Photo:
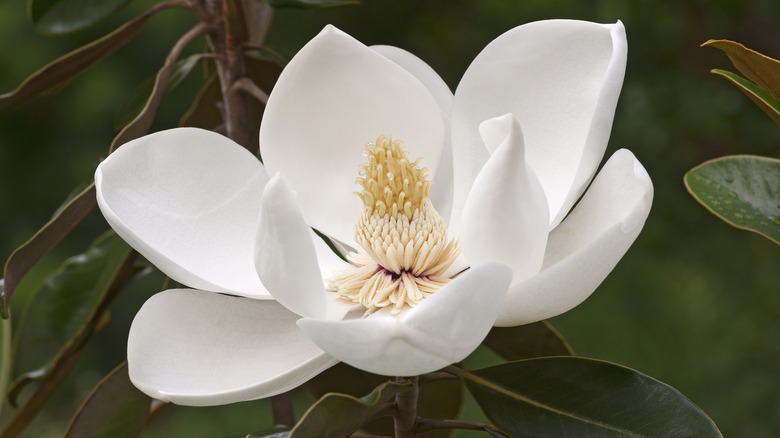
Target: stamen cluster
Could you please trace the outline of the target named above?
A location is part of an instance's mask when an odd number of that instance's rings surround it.
[[[364,208],[355,226],[354,235],[360,251],[347,257],[357,268],[337,272],[329,279],[329,284],[343,299],[364,305],[367,315],[385,307],[392,307],[392,313],[399,313],[405,304],[412,307],[445,285],[451,279],[443,276],[460,252],[457,242],[448,238],[446,225],[433,206],[428,196],[431,183],[427,176],[427,169],[419,167],[420,159],[410,163],[401,142],[381,135],[375,143],[369,143],[364,153],[368,162],[360,166],[357,182],[363,189],[358,195],[363,200]]]

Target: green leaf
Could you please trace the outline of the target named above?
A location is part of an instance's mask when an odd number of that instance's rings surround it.
[[[117,135],[112,142],[109,152],[112,152],[125,143],[132,140],[147,134],[152,124],[155,115],[165,93],[175,64],[183,49],[197,37],[207,32],[209,28],[208,24],[204,22],[199,22],[179,39],[169,53],[163,65],[157,72],[151,92],[143,107],[135,118],[126,125]]]
[[[714,214],[734,227],[758,233],[780,244],[780,160],[772,158],[744,155],[737,155],[718,158],[704,163],[686,173],[684,180],[688,190],[695,199]]]
[[[209,130],[213,130],[223,122],[221,114],[218,108],[217,104],[221,99],[221,93],[219,81],[215,72],[207,81],[201,89],[189,109],[182,117],[179,122],[179,126],[196,127]]]
[[[334,7],[360,4],[360,0],[263,0],[275,8],[312,9]]]
[[[291,428],[287,426],[281,425],[277,425],[265,430],[259,432],[255,432],[248,434],[243,438],[286,438],[289,436]]]
[[[760,87],[767,91],[776,99],[780,99],[780,61],[772,58],[750,49],[736,42],[727,40],[710,40],[701,45],[716,48],[724,52],[729,58],[734,66],[745,76]]]
[[[136,87],[119,107],[113,121],[113,126],[116,131],[120,130],[138,116],[142,111],[153,92],[157,75],[155,74]],[[171,71],[165,91],[166,93],[176,88],[189,74],[197,64],[202,57],[199,53],[188,57],[175,63]]]
[[[136,255],[123,240],[111,232],[107,232],[97,239],[85,253],[67,260],[34,295],[17,328],[15,343],[14,371],[18,377],[8,392],[8,400],[14,405],[22,388],[35,381],[40,382],[33,394],[6,424],[1,436],[8,438],[17,436],[38,413],[68,375],[78,359],[84,346],[103,318],[108,307],[123,285],[133,273]]]
[[[37,262],[44,256],[90,212],[96,203],[96,197],[94,184],[90,184],[87,188],[73,198],[65,206],[58,209],[53,218],[48,222],[31,238],[12,253],[6,262],[4,268],[3,308],[2,313],[4,318],[8,317],[9,303],[14,291],[22,279]]]
[[[388,377],[377,375],[360,370],[343,363],[339,363],[320,374],[304,384],[305,390],[318,399],[331,392],[338,392],[357,397],[370,392],[379,385],[387,381]],[[426,418],[456,418],[460,411],[463,400],[463,384],[457,379],[448,379],[428,383],[420,387],[417,409],[419,416]],[[394,427],[392,419],[384,417],[371,422],[360,428],[373,434],[390,436],[394,435]],[[438,430],[427,433],[425,437],[436,438],[445,438],[451,436],[453,430]]]
[[[32,298],[27,310],[20,320],[17,329],[15,343],[17,347],[14,363],[14,373],[17,379],[13,386],[17,389],[33,380],[37,380],[49,375],[62,359],[82,347],[94,330],[103,313],[122,285],[133,272],[133,263],[136,253],[116,234],[110,231],[97,239],[85,253],[68,259],[57,271],[52,274]]]
[[[134,387],[129,379],[127,362],[124,362],[103,379],[94,389],[76,413],[71,422],[64,438],[134,438],[138,436],[146,420],[152,399]]]
[[[0,95],[0,111],[10,108],[40,94],[56,94],[74,78],[81,73],[131,40],[140,30],[157,9],[153,9],[127,23],[105,36],[67,54],[50,63],[27,78],[14,91]]]
[[[765,90],[753,83],[731,72],[715,69],[710,72],[725,78],[731,82],[748,97],[777,124],[780,125],[780,101]]]
[[[0,394],[5,394],[7,386],[11,373],[12,362],[11,333],[12,333],[11,318],[0,320]],[[0,278],[0,290],[2,289],[4,280]],[[0,412],[1,410],[4,403],[0,403]]]
[[[491,421],[510,436],[535,437],[613,437],[663,437],[667,438],[688,437],[722,437],[716,426],[705,414],[679,392],[667,385],[629,368],[601,361],[576,357],[550,357],[513,362],[466,373],[461,377],[477,402]]]
[[[132,0],[103,0],[99,1],[89,0],[28,0],[27,4],[29,17],[36,31],[45,34],[63,34],[86,29],[108,17],[130,2]]]
[[[386,382],[364,397],[358,398],[344,394],[331,393],[327,394],[311,406],[291,432],[289,438],[341,438],[347,436],[356,431],[364,424],[370,420],[383,408],[384,404],[392,400],[396,394],[411,389],[411,383]]]
[[[541,321],[535,323],[512,327],[493,327],[483,342],[483,344],[507,360],[513,361],[538,357],[555,356],[573,356],[574,352],[569,345],[558,332],[546,321]]]

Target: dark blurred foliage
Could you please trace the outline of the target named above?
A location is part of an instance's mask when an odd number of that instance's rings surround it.
[[[267,44],[290,56],[327,23],[333,23],[367,44],[396,44],[416,54],[435,68],[453,89],[472,58],[493,38],[520,23],[549,18],[569,18],[605,22],[624,21],[629,41],[628,69],[607,155],[621,147],[630,148],[649,171],[656,189],[653,210],[639,239],[599,290],[579,308],[552,320],[580,355],[608,360],[635,368],[674,386],[711,415],[725,436],[780,437],[780,270],[780,248],[760,236],[730,228],[691,199],[682,185],[683,172],[708,159],[727,154],[745,153],[780,157],[780,129],[734,87],[708,72],[712,68],[731,68],[723,53],[698,46],[710,38],[732,39],[776,58],[780,57],[780,1],[686,0],[664,2],[613,0],[437,0],[417,1],[363,0],[363,5],[315,11],[278,11]],[[91,180],[96,163],[106,152],[112,137],[113,112],[136,85],[154,73],[177,38],[195,21],[185,12],[167,11],[152,19],[136,40],[77,79],[58,96],[38,98],[0,115],[0,256],[3,260],[41,226],[74,188]],[[23,2],[0,3],[0,92],[10,91],[44,63],[113,29],[155,2],[138,0],[94,30],[58,38],[36,35],[26,21]],[[70,385],[75,388],[60,395],[63,411],[71,413],[96,381],[124,356],[124,333],[111,332],[111,323],[81,364],[80,380]],[[107,226],[95,211],[24,283],[17,301],[65,256],[82,251]],[[166,99],[152,129],[174,127],[203,79],[195,74]],[[115,319],[128,321],[156,283],[150,282],[114,307]],[[258,417],[256,405],[242,404],[227,416],[210,410],[214,418]],[[63,430],[43,425],[36,431]],[[222,423],[223,437],[233,433]],[[202,428],[200,436],[216,436]]]

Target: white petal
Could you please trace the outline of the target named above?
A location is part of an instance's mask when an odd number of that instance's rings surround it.
[[[307,225],[298,206],[295,195],[281,174],[276,174],[266,186],[263,195],[254,258],[258,276],[274,298],[290,310],[302,316],[326,317],[325,290],[310,229]]]
[[[552,228],[559,223],[583,191],[595,172],[608,142],[613,117],[625,70],[627,47],[624,28],[621,22],[607,25],[571,20],[550,20],[531,23],[513,29],[496,38],[477,56],[464,75],[456,91],[453,106],[453,138],[456,185],[455,190],[455,210],[460,209],[467,190],[488,155],[480,144],[477,126],[484,120],[510,112],[517,116],[523,129],[528,161],[536,172],[547,194]]]
[[[403,49],[394,46],[382,45],[372,45],[370,48],[399,65],[417,78],[429,91],[438,103],[443,114],[448,118],[451,112],[453,96],[452,92],[440,76],[426,63],[418,57]]]
[[[609,159],[579,203],[568,217],[551,233],[542,271],[536,276],[511,288],[496,324],[498,326],[511,326],[529,323],[552,317],[567,311],[584,301],[598,286],[611,271],[639,234],[649,213],[653,195],[653,186],[647,173],[630,151],[620,149]]]
[[[352,242],[352,228],[360,213],[361,200],[353,194],[359,186],[355,182],[359,165],[366,159],[361,155],[367,143],[375,141],[382,133],[403,141],[412,158],[425,157],[424,165],[434,174],[444,139],[444,124],[439,106],[423,84],[403,68],[333,27],[328,26],[300,50],[283,71],[272,92],[265,110],[260,133],[260,145],[263,158],[269,173],[282,172],[298,195],[302,211],[309,225],[344,242]]]
[[[408,376],[431,372],[463,359],[475,349],[489,332],[511,280],[510,268],[500,264],[492,263],[471,268],[416,307],[396,316],[385,313],[378,313],[364,319],[338,321],[303,318],[298,323],[301,328],[315,343],[335,357],[353,366],[373,373],[385,375]]]
[[[240,146],[225,137],[212,132],[193,128],[180,128],[155,133],[129,142],[118,149],[98,166],[95,176],[98,204],[107,221],[120,236],[171,278],[190,287],[259,298],[270,298],[257,277],[253,263],[254,243],[252,238],[256,230],[262,191],[269,178],[257,158]]]
[[[547,242],[549,221],[548,208],[544,192],[534,172],[526,162],[523,144],[523,134],[516,118],[510,114],[484,121],[479,127],[487,149],[495,151],[476,178],[464,207],[459,234],[462,251],[469,264],[476,265],[488,262],[499,262],[510,266],[513,271],[512,284],[516,284],[538,273],[541,268]]]
[[[175,289],[159,293],[146,302],[133,321],[128,341],[128,361],[130,378],[137,387],[150,396],[163,401],[195,406],[219,405],[272,396],[295,388],[334,364],[335,360],[323,352],[306,337],[294,323],[299,318],[274,301],[233,297],[195,290]]]
[[[402,49],[393,46],[375,45],[371,48],[401,66],[417,78],[430,92],[436,100],[440,107],[445,123],[449,126],[452,106],[453,95],[447,84],[441,78],[429,65],[414,55]],[[447,128],[445,141],[436,167],[436,173],[432,175],[434,183],[430,190],[430,198],[435,208],[445,222],[449,222],[452,207],[453,187],[452,154],[450,132]],[[433,160],[432,156],[426,163]]]

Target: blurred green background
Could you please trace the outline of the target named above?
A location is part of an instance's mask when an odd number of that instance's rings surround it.
[[[363,0],[362,5],[313,11],[278,10],[266,43],[290,56],[327,23],[333,23],[365,43],[398,45],[416,54],[437,70],[453,90],[470,61],[492,38],[521,23],[548,18],[569,18],[603,22],[624,21],[630,47],[627,72],[607,155],[620,148],[630,148],[649,171],[656,189],[653,209],[639,239],[595,294],[575,310],[551,320],[580,355],[613,361],[639,370],[679,389],[713,418],[725,436],[780,437],[780,247],[759,236],[730,228],[691,199],[681,182],[685,171],[705,160],[727,154],[745,153],[780,157],[780,128],[726,81],[708,73],[711,68],[732,69],[723,53],[698,46],[710,38],[732,39],[776,58],[780,57],[780,1],[683,0],[671,2],[611,0],[439,0],[417,1]],[[40,97],[0,115],[0,261],[44,224],[73,189],[90,181],[99,158],[105,155],[113,135],[112,121],[115,110],[136,85],[156,72],[174,41],[195,22],[185,11],[166,11],[152,19],[137,39],[81,76],[56,97]],[[156,2],[137,0],[95,29],[62,37],[37,35],[26,20],[24,2],[0,2],[0,93],[11,91],[28,75],[56,57],[112,30]],[[139,282],[113,306],[111,321],[97,337],[67,384],[26,436],[61,436],[68,419],[98,379],[122,360],[127,326],[138,307],[155,289],[154,282]],[[188,421],[197,423],[195,436],[240,436],[246,421],[261,429],[267,420],[261,403],[244,403],[231,408],[195,409]],[[24,281],[14,305],[18,309],[46,275],[68,256],[80,252],[107,226],[95,212]],[[165,100],[153,130],[175,126],[202,82],[202,75],[193,74]],[[177,414],[173,410],[149,436],[168,436]]]

